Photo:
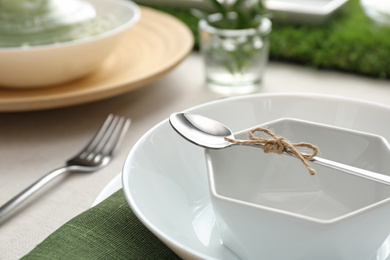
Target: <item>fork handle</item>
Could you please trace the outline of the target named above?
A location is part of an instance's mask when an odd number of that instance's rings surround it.
[[[26,188],[16,195],[11,199],[3,205],[0,208],[0,221],[4,220],[10,213],[24,201],[36,192],[45,185],[58,176],[63,173],[68,171],[69,167],[68,166],[64,166],[64,167],[59,168],[52,171],[48,173]]]

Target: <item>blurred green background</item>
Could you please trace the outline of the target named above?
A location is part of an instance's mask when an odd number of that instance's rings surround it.
[[[273,20],[273,28],[270,36],[271,40],[270,51],[270,59],[276,61],[282,61],[300,64],[320,69],[326,69],[343,71],[376,78],[390,79],[390,27],[380,26],[371,21],[363,12],[358,0],[350,0],[328,19],[325,23],[318,25],[309,25],[277,22]],[[195,38],[195,48],[198,49],[198,44],[197,25],[198,19],[190,14],[190,10],[181,8],[163,7],[160,3],[158,9],[171,14],[175,16],[187,24],[194,34]]]

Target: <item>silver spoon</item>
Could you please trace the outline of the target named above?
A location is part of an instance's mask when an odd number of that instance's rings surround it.
[[[169,121],[172,127],[184,138],[194,144],[204,148],[217,149],[226,148],[234,145],[238,145],[225,140],[225,136],[231,139],[234,139],[234,135],[230,129],[218,121],[196,114],[182,113],[175,113],[170,116]],[[355,167],[315,156],[309,161],[323,166],[368,179],[388,185],[390,185],[390,176]],[[285,154],[290,155],[289,153],[285,152]],[[250,146],[250,144],[244,144]]]

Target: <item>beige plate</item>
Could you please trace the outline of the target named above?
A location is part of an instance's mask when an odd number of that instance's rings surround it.
[[[194,40],[191,32],[186,25],[171,15],[146,7],[141,7],[141,19],[128,33],[118,47],[98,71],[82,79],[54,87],[24,90],[19,90],[0,88],[0,112],[28,111],[62,107],[94,101],[110,97],[134,90],[157,79],[178,65],[189,53],[192,49]]]

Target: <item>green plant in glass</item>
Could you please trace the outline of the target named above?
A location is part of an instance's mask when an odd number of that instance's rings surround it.
[[[224,17],[218,21],[213,21],[208,18],[211,13],[207,13],[204,11],[197,10],[193,10],[193,14],[198,18],[207,20],[211,25],[217,28],[224,29],[243,29],[254,28],[260,25],[262,17],[266,16],[266,11],[262,1],[260,0],[219,0],[203,0],[209,4],[214,13],[219,13]]]
[[[262,72],[268,58],[268,37],[271,27],[271,23],[266,17],[265,9],[262,2],[257,0],[241,0],[220,2],[216,0],[207,0],[213,11],[211,14],[198,10],[193,12],[199,19],[200,46],[203,54],[206,66],[206,76],[208,83],[212,82],[217,84],[238,86],[241,85],[252,85],[257,84],[260,80]]]

